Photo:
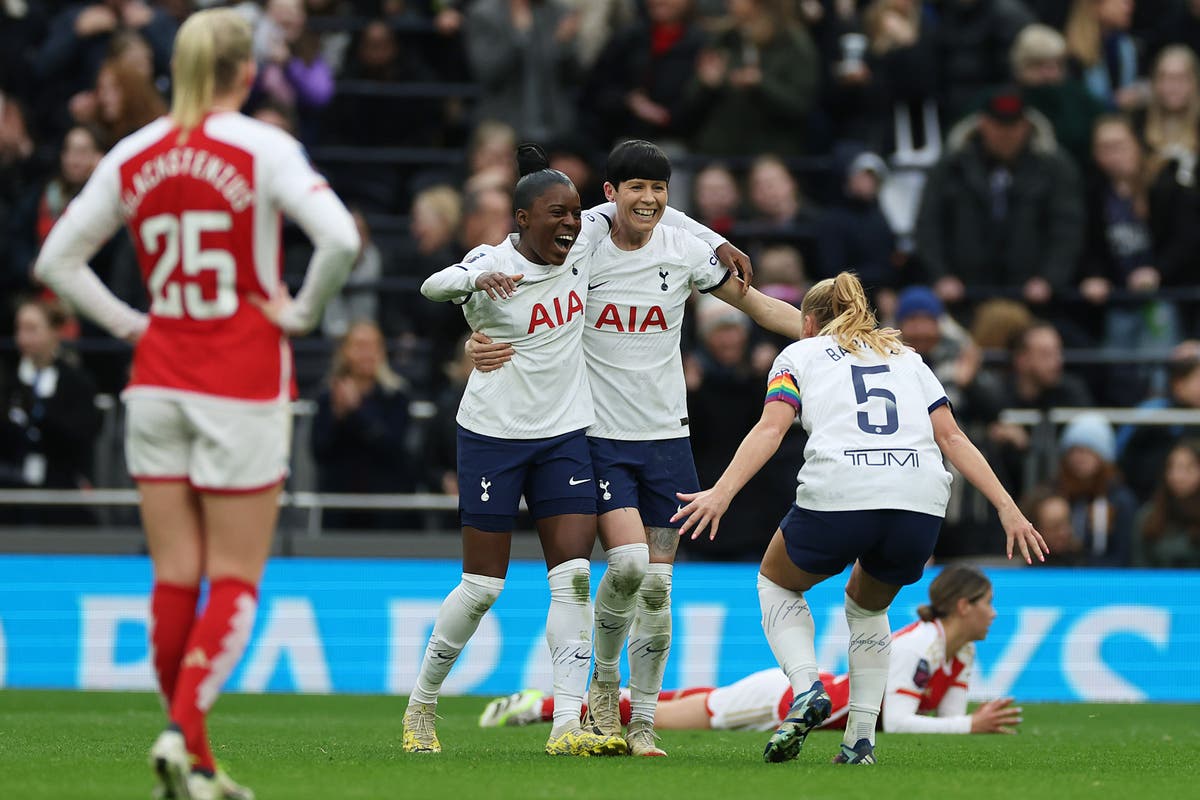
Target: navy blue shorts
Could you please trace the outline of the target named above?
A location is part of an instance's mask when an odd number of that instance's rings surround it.
[[[920,580],[925,565],[932,554],[943,522],[942,517],[906,510],[813,511],[793,505],[780,524],[789,557],[801,569],[817,575],[836,575],[857,559],[871,577],[890,585],[909,585]]]
[[[618,509],[630,507],[638,509],[644,526],[678,528],[683,522],[671,523],[670,519],[680,507],[676,492],[692,493],[700,490],[689,439],[685,437],[664,440],[632,441],[587,437],[597,481],[596,489],[599,514]]]
[[[544,439],[518,440],[503,439],[476,434],[459,426],[457,441],[460,524],[491,532],[508,532],[513,530],[521,496],[525,496],[531,515],[535,520],[565,514],[596,514],[594,475],[586,438],[582,430]]]

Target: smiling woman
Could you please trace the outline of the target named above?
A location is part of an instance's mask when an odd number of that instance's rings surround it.
[[[507,370],[471,374],[458,411],[458,484],[463,532],[463,572],[461,581],[442,603],[405,716],[403,746],[407,753],[440,753],[435,727],[435,709],[440,688],[461,651],[503,588],[519,501],[524,494],[542,543],[552,595],[545,633],[553,659],[554,694],[560,709],[545,749],[551,755],[617,755],[626,752],[625,740],[582,729],[578,720],[591,656],[590,554],[594,545],[596,502],[593,473],[584,431],[595,419],[581,346],[588,273],[572,255],[583,230],[579,194],[565,174],[548,168],[544,152],[535,145],[522,145],[516,154],[522,176],[513,192],[517,232],[498,245],[477,247],[460,262],[432,275],[421,288],[426,298],[459,303],[472,329],[517,345],[520,351]]]

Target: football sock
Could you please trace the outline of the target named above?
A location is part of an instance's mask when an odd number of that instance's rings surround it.
[[[187,642],[195,621],[200,590],[198,586],[186,586],[160,581],[154,581],[150,602],[149,639],[153,663],[164,706],[169,712]]]
[[[886,609],[873,611],[862,608],[847,594],[845,598],[845,613],[849,629],[849,712],[843,741],[852,748],[862,737],[875,744],[875,729],[886,687],[891,648],[891,634]]]
[[[634,543],[615,547],[607,551],[607,569],[598,586],[595,600],[594,641],[595,672],[598,679],[605,681],[619,681],[619,658],[633,621],[637,596],[649,563],[648,546],[644,543]]]
[[[591,627],[593,619],[590,589],[590,565],[587,559],[580,558],[567,561],[552,568],[548,573],[551,598],[546,629],[546,637],[552,659],[554,706],[552,735],[579,724],[583,699],[587,687],[592,657]]]
[[[447,596],[440,607],[409,702],[421,704],[436,704],[441,686],[460,653],[476,630],[480,620],[497,599],[504,586],[504,579],[487,576],[463,573],[459,584]]]
[[[802,593],[783,588],[759,572],[756,579],[762,617],[761,623],[769,645],[778,663],[788,678],[795,696],[807,692],[819,676],[815,652],[815,624],[808,604]]]
[[[662,689],[663,677],[671,643],[672,628],[670,594],[672,583],[672,564],[650,563],[637,595],[636,610],[628,646],[628,655],[630,667],[631,720],[642,720],[653,723],[659,693]]]
[[[170,718],[182,730],[194,767],[212,770],[215,766],[206,731],[206,716],[218,697],[222,688],[241,658],[251,635],[257,610],[257,587],[237,578],[219,578],[211,582],[207,605],[195,623],[187,641],[172,700]]]

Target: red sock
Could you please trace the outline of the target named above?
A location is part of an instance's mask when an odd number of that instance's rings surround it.
[[[553,695],[546,695],[541,702],[541,720],[544,722],[553,722],[554,700]],[[581,720],[587,711],[587,705],[585,701],[582,706],[581,715]]]
[[[621,724],[628,725],[631,719],[631,702],[630,698],[622,696],[619,702],[619,712]]]
[[[158,682],[166,707],[170,709],[185,648],[196,617],[196,609],[200,588],[156,581],[152,589],[150,605],[150,626],[149,635],[153,662]]]
[[[212,582],[207,606],[197,621],[188,640],[171,707],[170,720],[181,728],[195,768],[216,770],[206,731],[206,715],[216,701],[221,689],[240,660],[252,631],[257,607],[257,591],[256,586],[234,578],[221,578]]]

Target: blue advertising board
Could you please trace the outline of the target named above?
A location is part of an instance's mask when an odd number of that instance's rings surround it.
[[[980,669],[971,689],[976,698],[1012,695],[1024,701],[1200,701],[1200,572],[1032,568],[990,568],[999,614],[986,641],[978,645]],[[296,559],[273,560],[264,579],[254,637],[228,688],[242,692],[407,693],[411,688],[441,599],[458,581],[460,566],[451,561]],[[0,687],[151,690],[154,684],[146,639],[150,564],[142,557],[0,555]],[[678,564],[673,588],[674,644],[664,684],[668,687],[725,684],[774,663],[760,628],[754,564]],[[446,684],[446,693],[503,694],[524,686],[547,687],[551,681],[543,627],[549,596],[542,564],[513,563],[502,596],[464,652]],[[845,670],[846,627],[842,613],[842,579],[834,578],[807,594],[817,623],[817,656],[823,670]],[[922,582],[901,592],[889,614],[893,629],[912,621],[936,569],[930,569]],[[593,586],[604,565],[593,564]]]

